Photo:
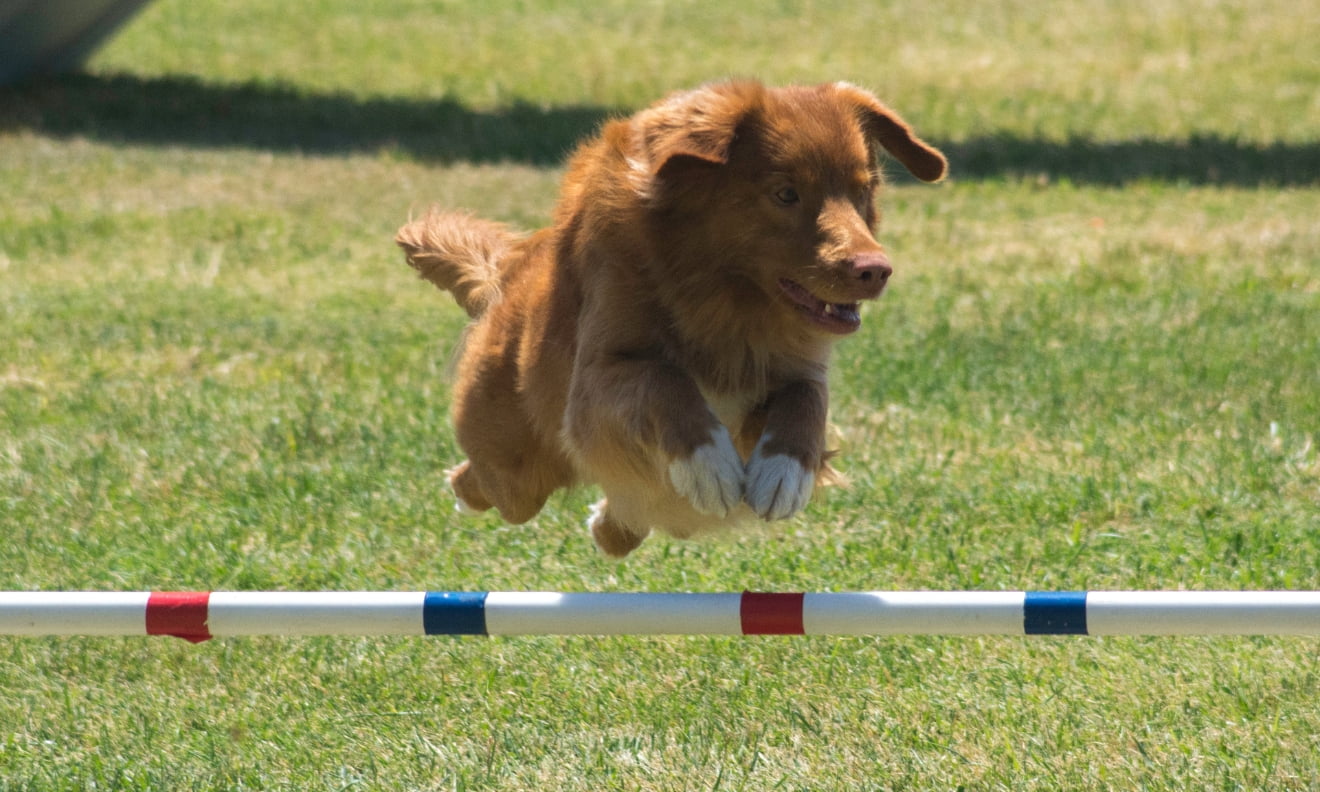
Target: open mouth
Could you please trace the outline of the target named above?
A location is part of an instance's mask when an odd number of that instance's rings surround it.
[[[857,330],[861,324],[858,302],[842,303],[832,303],[821,300],[801,285],[788,279],[779,279],[780,289],[801,313],[805,315],[810,321],[823,329],[834,334],[848,334]]]

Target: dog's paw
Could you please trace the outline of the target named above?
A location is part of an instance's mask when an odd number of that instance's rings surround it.
[[[601,500],[592,506],[587,524],[597,548],[605,555],[611,558],[620,559],[626,556],[643,542],[649,532],[645,529],[639,534],[618,521],[609,513],[607,501]]]
[[[690,502],[694,509],[703,514],[724,517],[743,500],[745,481],[744,463],[737,452],[727,429],[721,425],[713,431],[710,442],[698,447],[687,459],[675,459],[668,467],[669,478],[676,491]]]
[[[755,449],[747,467],[746,502],[757,515],[766,520],[779,520],[792,516],[804,507],[813,493],[815,482],[815,473],[805,468],[796,458],[782,454],[763,455],[764,439]]]
[[[465,501],[455,493],[455,505],[454,510],[456,514],[467,517],[473,517],[480,516],[483,512],[475,508],[470,504]]]
[[[475,516],[492,507],[490,503],[486,502],[473,475],[470,462],[466,461],[445,472],[455,499],[455,511],[459,514],[467,516]]]

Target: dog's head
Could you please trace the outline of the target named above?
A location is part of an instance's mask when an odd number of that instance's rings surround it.
[[[878,219],[874,197],[883,180],[876,161],[883,149],[922,181],[937,181],[945,176],[946,158],[919,138],[901,118],[866,91],[843,82],[813,87],[768,88],[747,81],[708,86],[673,96],[637,116],[633,129],[639,157],[633,160],[658,224],[682,257],[714,256],[703,264],[704,276],[716,275],[746,297],[818,334],[842,335],[860,327],[859,302],[880,296],[892,271],[884,250],[873,235]]]

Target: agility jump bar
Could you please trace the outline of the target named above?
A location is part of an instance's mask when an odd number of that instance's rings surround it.
[[[493,592],[0,592],[0,635],[29,636],[169,635],[195,642],[224,636],[403,635],[1223,635],[1320,635],[1320,591],[925,592],[897,591],[817,593],[689,593]]]

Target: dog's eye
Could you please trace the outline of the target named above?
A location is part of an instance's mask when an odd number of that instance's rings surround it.
[[[790,186],[782,188],[775,193],[775,197],[778,202],[785,206],[790,206],[795,205],[800,202],[800,197],[796,189]]]

